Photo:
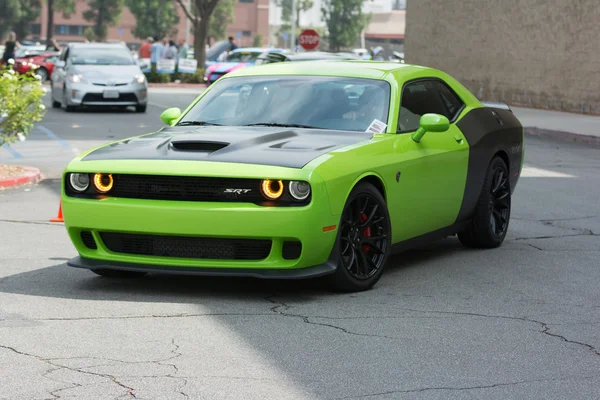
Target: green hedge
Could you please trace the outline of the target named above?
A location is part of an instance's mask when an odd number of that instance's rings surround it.
[[[149,83],[169,83],[174,81],[179,80],[183,83],[204,83],[204,69],[197,69],[195,73],[192,74],[188,73],[182,73],[178,72],[176,65],[175,73],[171,74],[161,73],[157,73],[154,66],[151,72],[144,73]]]

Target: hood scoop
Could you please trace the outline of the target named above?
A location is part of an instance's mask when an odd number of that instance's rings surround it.
[[[230,144],[225,142],[220,142],[200,140],[193,140],[185,139],[175,140],[177,139],[171,141],[170,145],[172,149],[176,151],[195,152],[200,152],[211,153],[222,149],[228,146]]]

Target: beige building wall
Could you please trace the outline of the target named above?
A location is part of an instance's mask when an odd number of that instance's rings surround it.
[[[600,0],[409,0],[407,6],[407,22],[405,44],[405,55],[408,63],[424,65],[441,69],[457,78],[480,98],[489,101],[501,101],[509,104],[568,111],[600,114]]]

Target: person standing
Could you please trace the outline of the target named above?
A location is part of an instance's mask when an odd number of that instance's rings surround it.
[[[8,39],[5,43],[5,49],[3,54],[2,61],[3,64],[7,64],[9,59],[14,59],[15,57],[15,49],[21,47],[20,43],[16,40],[16,33],[14,32],[10,32],[8,36]]]
[[[169,45],[168,39],[165,38],[162,40],[161,47],[160,59],[166,59],[167,53],[167,52]]]
[[[235,42],[233,37],[231,35],[228,39],[229,43],[230,46],[229,51],[230,52],[238,48],[238,47]]]
[[[153,42],[153,38],[152,37],[148,37],[142,44],[140,47],[139,52],[139,58],[142,59],[146,59],[151,58],[151,47]]]
[[[152,44],[150,49],[151,55],[150,59],[152,72],[156,72],[156,67],[158,62],[162,57],[163,50],[163,46],[160,41],[156,40]]]
[[[180,47],[179,48],[178,58],[181,59],[186,59],[189,50],[189,46],[188,45],[184,39],[181,39],[179,42]]]
[[[177,48],[174,41],[173,40],[169,40],[166,45],[163,52],[164,56],[163,58],[173,60],[177,58]]]

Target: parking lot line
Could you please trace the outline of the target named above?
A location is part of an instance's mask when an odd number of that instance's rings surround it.
[[[9,146],[7,145],[2,145],[1,148],[2,148],[9,152],[13,157],[14,158],[25,158],[21,154]]]
[[[41,125],[36,125],[36,129],[37,128],[43,132],[49,137],[52,139],[56,140],[60,145],[70,150],[73,150],[72,146],[65,140],[61,138],[52,131],[49,129]]]

